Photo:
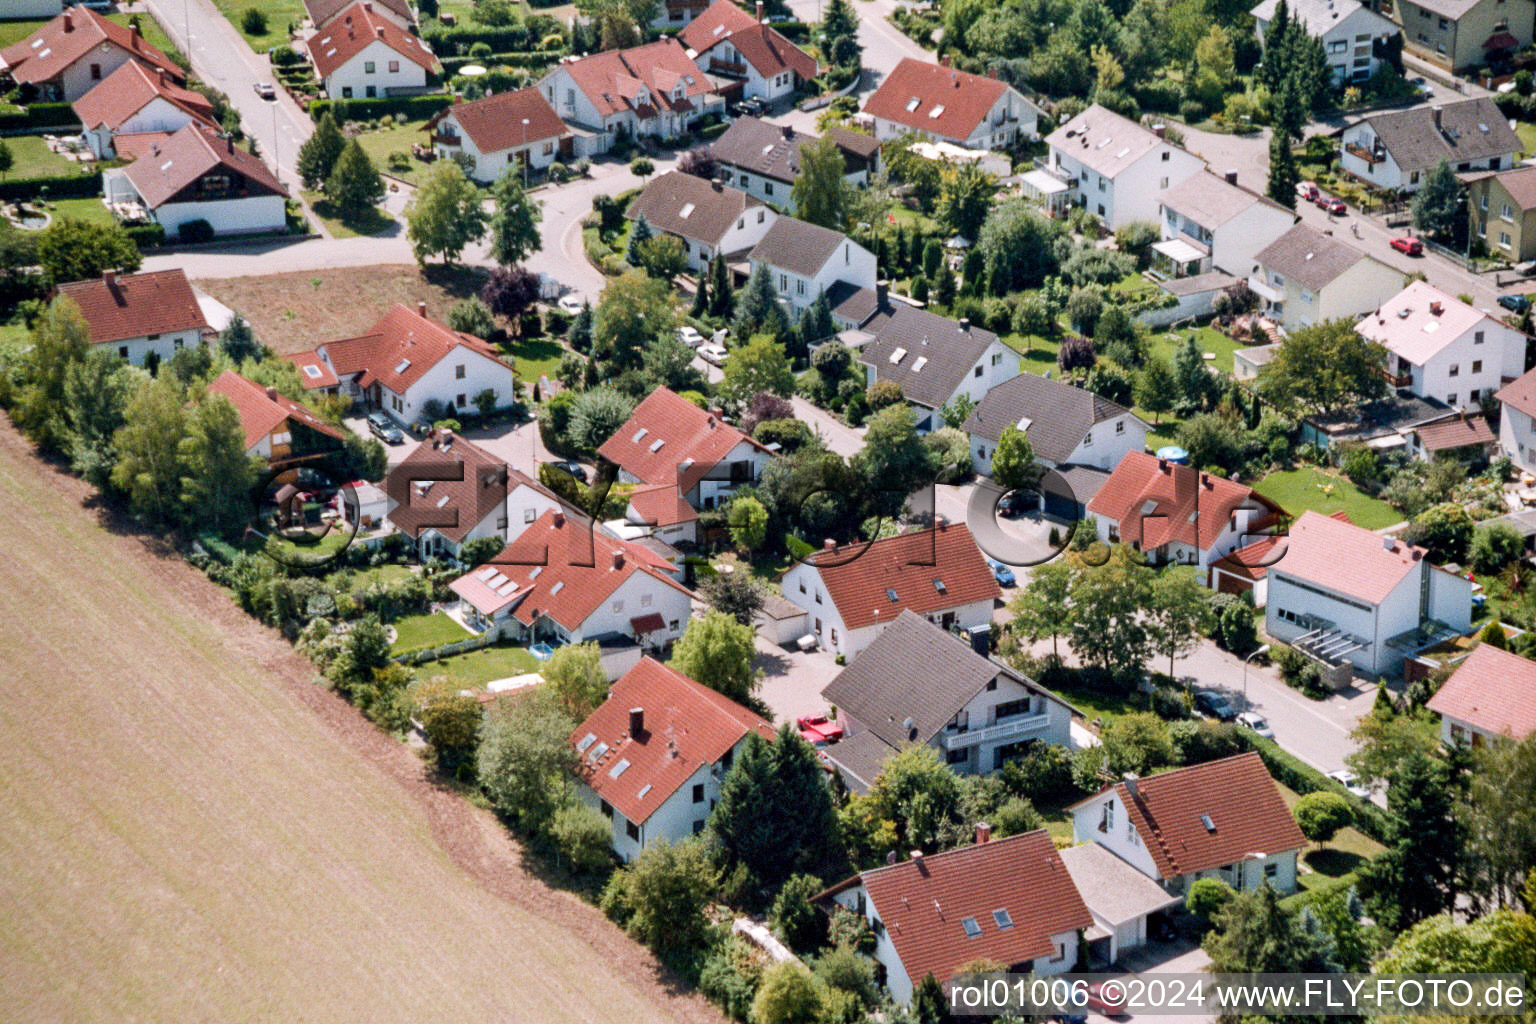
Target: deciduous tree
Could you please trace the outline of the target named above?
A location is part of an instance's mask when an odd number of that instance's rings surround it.
[[[675,331],[676,315],[667,283],[652,278],[640,271],[630,271],[611,281],[605,288],[593,313],[593,347],[596,355],[609,361],[616,370],[640,367],[644,348],[661,337]]]
[[[555,695],[537,690],[497,701],[491,705],[481,726],[477,760],[479,781],[498,810],[528,832],[540,833],[551,823],[555,810],[564,804],[576,755],[568,739],[577,722],[561,707]]]
[[[769,334],[756,334],[744,345],[733,351],[718,389],[719,395],[735,407],[744,407],[757,395],[765,392],[787,397],[795,392],[795,378],[782,346]]]
[[[808,222],[840,231],[844,226],[849,186],[843,178],[847,172],[841,150],[828,134],[800,149],[800,170],[792,188],[792,195],[796,216]]]
[[[607,697],[610,685],[603,667],[599,648],[596,643],[567,644],[558,649],[541,669],[544,685],[555,697],[565,712],[576,721],[582,721],[596,709]]]
[[[759,681],[751,662],[755,653],[754,632],[751,626],[740,623],[731,615],[720,611],[712,611],[703,616],[691,618],[682,636],[677,643],[670,664],[681,673],[739,703],[746,703],[752,699]]]
[[[181,443],[185,476],[182,482],[182,496],[188,520],[225,537],[235,536],[251,522],[254,510],[252,491],[256,482],[257,470],[246,450],[245,434],[239,414],[229,399],[223,395],[209,394],[194,408],[187,420],[187,432]]]
[[[1386,353],[1382,345],[1368,340],[1357,331],[1352,320],[1345,318],[1306,327],[1292,333],[1271,362],[1260,371],[1259,390],[1269,401],[1283,408],[1322,414],[1349,405],[1363,403],[1386,395],[1386,380],[1382,374]]]
[[[480,192],[455,161],[440,161],[429,173],[406,209],[407,231],[417,263],[423,265],[434,256],[450,264],[455,263],[466,247],[484,236],[487,219]]]

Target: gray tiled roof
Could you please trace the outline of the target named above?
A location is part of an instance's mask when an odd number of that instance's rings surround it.
[[[1164,191],[1159,197],[1160,202],[1169,209],[1176,211],[1212,231],[1257,204],[1265,205],[1290,213],[1271,199],[1204,169]]]
[[[849,282],[839,280],[827,289],[827,298],[833,315],[844,319],[861,326],[878,311],[879,297],[875,289],[861,288]]]
[[[787,126],[778,126],[749,116],[736,119],[726,131],[709,146],[710,152],[722,163],[782,182],[793,183],[799,175],[801,149],[819,140],[816,136],[795,131]],[[860,160],[868,159],[878,147],[878,140],[843,129],[834,129],[826,133],[840,149]]]
[[[1367,256],[1363,252],[1305,224],[1298,224],[1256,255],[1255,260],[1261,266],[1295,281],[1314,292],[1319,290]]]
[[[1039,693],[1050,693],[1004,666],[976,653],[960,638],[906,609],[822,690],[822,696],[893,747],[912,742],[926,743],[993,679],[1003,674]]]
[[[1093,425],[1129,413],[1127,409],[1093,392],[1031,373],[1024,372],[990,389],[963,424],[965,432],[996,442],[1006,427],[1017,426],[1024,417],[1031,421],[1025,432],[1038,457],[1060,465],[1066,461]]]
[[[1436,130],[1432,106],[1374,114],[1364,119],[1400,168],[1405,172],[1432,169],[1444,160],[1454,168],[1458,163],[1484,160],[1493,156],[1518,153],[1523,145],[1491,98],[1481,97],[1441,106],[1441,128]]]
[[[868,791],[878,776],[886,759],[897,752],[897,748],[887,743],[876,734],[867,730],[848,735],[841,741],[826,747],[821,751],[839,772],[851,792],[862,794]]]
[[[681,236],[717,246],[731,225],[747,210],[764,204],[740,190],[722,186],[718,188],[705,179],[673,171],[661,175],[649,182],[630,205],[625,215],[633,221],[643,214],[653,230]]]
[[[749,254],[749,259],[805,277],[812,277],[818,273],[846,239],[843,233],[790,217],[779,217]]]
[[[973,325],[962,326],[959,322],[894,301],[863,326],[876,337],[858,353],[859,362],[875,367],[877,379],[896,381],[909,401],[934,409],[942,407],[965,381],[972,368],[998,336],[992,332]],[[898,362],[891,362],[898,349],[906,350]]]

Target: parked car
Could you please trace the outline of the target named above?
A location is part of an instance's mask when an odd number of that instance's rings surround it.
[[[677,331],[678,338],[691,348],[697,348],[705,342],[704,336],[695,328],[688,325],[680,327]]]
[[[1420,239],[1409,236],[1398,236],[1392,238],[1389,243],[1393,249],[1410,256],[1423,256],[1424,246]]]
[[[988,559],[987,562],[992,571],[999,586],[1008,587],[1016,586],[1017,582],[1016,576],[1010,567],[994,559]]]
[[[1246,710],[1238,715],[1236,721],[1260,736],[1267,739],[1273,739],[1275,734],[1265,718],[1256,712]]]
[[[558,308],[572,316],[578,315],[582,310],[585,304],[583,299],[577,295],[572,293],[561,296],[557,302]]]
[[[1196,692],[1194,700],[1195,709],[1205,714],[1223,721],[1234,721],[1237,717],[1237,712],[1228,701],[1224,695],[1214,690],[1202,690]]]
[[[1309,181],[1301,181],[1295,187],[1296,195],[1300,198],[1306,201],[1315,201],[1320,194],[1320,190],[1316,184]]]
[[[1424,77],[1419,76],[1407,80],[1408,84],[1412,86],[1419,95],[1424,98],[1431,98],[1433,95],[1433,89]]]
[[[814,745],[821,743],[834,743],[841,739],[844,733],[843,728],[823,715],[805,715],[796,719],[796,725],[802,737]]]
[[[1368,799],[1370,795],[1369,789],[1360,783],[1357,776],[1347,768],[1326,774],[1328,778],[1341,784],[1350,794],[1362,799]]]
[[[1022,493],[1015,491],[1007,493],[999,502],[998,507],[999,513],[1005,518],[1015,518],[1029,511],[1032,506],[1031,500]]]
[[[1522,313],[1531,306],[1531,301],[1528,296],[1520,294],[1505,294],[1498,296],[1496,301],[1502,307],[1516,313]]]
[[[1093,982],[1088,985],[1086,1005],[1091,1010],[1108,1017],[1117,1017],[1126,1016],[1126,992],[1124,984],[1109,985],[1106,992],[1106,982]]]
[[[404,434],[384,412],[373,412],[367,418],[369,431],[389,445],[403,444],[405,440]]]
[[[722,345],[711,343],[702,345],[698,349],[698,354],[704,361],[722,368],[730,356],[728,352]]]
[[[257,82],[252,84],[259,97],[265,100],[275,100],[276,96],[275,86],[269,82]]]
[[[1312,200],[1314,204],[1331,215],[1344,215],[1347,211],[1347,207],[1342,199],[1320,192]]]
[[[565,472],[580,482],[585,483],[588,478],[586,469],[578,463],[568,460],[557,460],[549,463],[555,468]]]

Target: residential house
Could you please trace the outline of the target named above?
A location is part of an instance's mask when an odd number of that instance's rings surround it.
[[[624,425],[599,447],[599,456],[620,466],[619,482],[670,487],[694,509],[710,509],[727,500],[738,486],[754,484],[773,453],[749,436],[722,421],[718,410],[705,411],[667,388],[657,388],[639,404]],[[658,495],[642,499],[642,514],[655,515],[659,526],[678,513],[666,511],[676,507]]]
[[[406,426],[426,418],[426,404],[435,400],[449,410],[466,411],[476,406],[476,395],[490,390],[496,409],[512,403],[517,396],[513,366],[501,358],[494,346],[470,334],[454,331],[428,318],[424,301],[414,311],[403,305],[394,306],[363,336],[324,343],[312,351],[292,357],[299,365],[307,387],[323,390],[334,389],[372,408],[381,409]]]
[[[231,370],[227,370],[208,385],[208,393],[222,395],[232,403],[238,412],[244,433],[247,454],[261,457],[271,462],[281,461],[297,453],[338,450],[346,437],[345,432],[322,420],[305,406],[282,395],[273,387],[263,387]]]
[[[1047,830],[1041,829],[993,841],[987,824],[978,823],[976,844],[933,854],[914,851],[909,860],[861,872],[823,891],[816,899],[857,913],[868,921],[875,936],[874,960],[884,969],[885,983],[895,1003],[909,1004],[917,987],[930,975],[942,985],[966,965],[981,960],[999,963],[1008,971],[1039,976],[1061,974],[1073,969],[1078,961],[1081,936],[1094,922]]]
[[[1021,357],[994,334],[963,319],[958,322],[902,303],[892,303],[861,328],[874,338],[858,350],[857,357],[864,368],[869,387],[880,381],[892,381],[901,387],[903,395],[916,414],[918,430],[924,432],[945,426],[940,410],[963,397],[977,403],[993,388],[1019,375]]]
[[[609,530],[628,539],[643,537],[654,538],[674,547],[680,544],[692,545],[698,543],[698,513],[678,489],[675,483],[638,485],[629,495],[621,531]]]
[[[1523,166],[1509,171],[1466,176],[1465,180],[1470,224],[1477,237],[1494,253],[1514,263],[1536,260],[1536,167]]]
[[[1506,170],[1515,165],[1515,156],[1525,148],[1491,97],[1481,97],[1445,104],[1375,112],[1343,130],[1339,160],[1343,170],[1378,188],[1406,192],[1416,191],[1431,172],[1443,162],[1457,173]]]
[[[875,255],[841,232],[789,217],[780,217],[773,222],[747,256],[754,272],[760,265],[767,268],[778,297],[793,318],[797,318],[821,293],[829,291],[840,282],[859,288],[875,288],[878,273]]]
[[[304,6],[311,25],[314,29],[322,29],[353,6],[356,0],[304,0]],[[371,14],[392,21],[403,29],[412,30],[417,23],[416,13],[408,0],[370,0],[372,7]]]
[[[165,53],[147,43],[136,28],[117,25],[89,8],[76,5],[65,10],[24,39],[0,50],[0,67],[18,86],[35,89],[40,99],[73,103],[97,86],[125,62],[136,61],[152,69],[162,70],[178,82],[185,82],[185,74]]]
[[[100,278],[60,285],[56,293],[77,303],[88,325],[91,345],[113,347],[121,358],[134,365],[143,365],[152,355],[157,362],[169,361],[179,349],[202,344],[204,333],[211,329],[183,270],[175,269],[131,274],[105,271]]]
[[[723,134],[710,144],[709,151],[718,164],[718,175],[724,184],[737,188],[764,202],[773,204],[792,214],[794,210],[792,188],[800,173],[802,148],[817,141],[817,137],[799,132],[788,126],[773,125],[750,116],[735,119]],[[842,153],[845,169],[844,181],[855,187],[867,184],[870,174],[878,166],[879,141],[870,136],[835,127],[827,132]]]
[[[1091,842],[1063,849],[1060,853],[1072,881],[1093,917],[1094,927],[1084,933],[1089,969],[1100,969],[1117,963],[1122,955],[1144,946],[1148,940],[1148,923],[1152,915],[1165,913],[1183,902],[1182,897],[1168,892],[1155,881],[1100,844]]]
[[[1500,404],[1499,446],[1504,455],[1511,459],[1523,472],[1536,472],[1536,370],[1524,374],[1498,391],[1495,396]]]
[[[1455,419],[1464,414],[1436,399],[1417,396],[1405,391],[1396,391],[1383,398],[1322,414],[1304,414],[1299,425],[1299,439],[1326,452],[1343,443],[1356,442],[1367,445],[1380,454],[1402,453],[1413,455],[1419,433],[1432,425]]]
[[[1203,160],[1168,141],[1161,125],[1147,128],[1095,103],[1048,136],[1049,162],[1043,170],[1068,186],[1064,199],[1095,213],[1113,230],[1133,222],[1159,222],[1159,195],[1205,168]]]
[[[1527,340],[1524,334],[1425,281],[1415,281],[1356,325],[1360,335],[1387,348],[1386,373],[1392,385],[1415,395],[1438,399],[1451,408],[1478,409],[1482,398],[1490,396],[1524,372]]]
[[[1529,0],[1376,0],[1377,7],[1402,26],[1406,51],[1457,74],[1495,59],[1503,59],[1531,45],[1533,21],[1536,5]]]
[[[1022,430],[1031,443],[1037,463],[1051,469],[1078,464],[1111,473],[1130,452],[1144,452],[1149,425],[1127,409],[1092,391],[1025,371],[987,390],[961,427],[970,436],[973,466],[978,473],[992,475],[992,460],[1003,431],[1010,426]]]
[[[809,614],[812,633],[823,647],[852,660],[871,644],[885,627],[907,609],[944,627],[975,633],[990,630],[993,604],[1002,594],[991,570],[966,525],[940,523],[937,527],[840,547],[828,539],[822,550],[796,562],[780,577],[783,596]]]
[[[1427,706],[1441,716],[1441,738],[1447,745],[1459,743],[1477,745],[1499,739],[1522,741],[1536,731],[1536,662],[1486,643],[1479,643],[1431,698]]]
[[[906,608],[888,626],[821,690],[824,701],[837,708],[845,739],[824,752],[836,763],[845,747],[867,746],[877,760],[874,773],[850,779],[853,789],[866,790],[878,773],[878,761],[912,743],[934,747],[952,770],[966,774],[996,771],[1037,743],[1068,746],[1071,708],[1036,682],[972,649],[965,641]]]
[[[1471,582],[1462,576],[1429,564],[1426,550],[1357,526],[1341,515],[1333,517],[1308,510],[1289,527],[1284,554],[1269,566],[1265,630],[1273,639],[1290,644],[1329,667],[1343,669],[1346,662],[1363,673],[1377,675],[1396,672],[1407,655],[1471,628]]]
[[[579,133],[590,133],[582,140],[589,150],[578,155],[596,155],[606,151],[616,138],[645,136],[666,139],[681,136],[702,116],[724,112],[724,99],[713,80],[695,65],[684,46],[675,38],[664,38],[641,46],[564,59],[536,84],[563,120]]]
[[[1291,21],[1303,26],[1309,35],[1321,41],[1335,86],[1367,82],[1386,63],[1382,55],[1389,40],[1401,32],[1396,24],[1356,0],[1296,0],[1288,6]],[[1265,43],[1280,0],[1263,0],[1250,11],[1260,45]]]
[[[1237,171],[1228,171],[1222,177],[1203,169],[1159,195],[1160,211],[1159,223],[1160,241],[1153,245],[1154,267],[1168,277],[1181,278],[1195,276],[1218,270],[1244,276],[1252,269],[1255,254],[1287,232],[1298,220],[1293,212],[1268,198],[1237,183]]]
[[[1129,544],[1153,564],[1196,565],[1205,577],[1206,586],[1213,585],[1210,570],[1213,562],[1270,532],[1284,520],[1285,512],[1277,504],[1244,485],[1139,450],[1126,454],[1088,505],[1088,512],[1095,516],[1100,541]]]
[[[478,634],[489,632],[520,642],[624,644],[651,651],[665,648],[679,638],[692,612],[692,594],[673,577],[674,568],[639,545],[608,536],[591,520],[557,508],[544,513],[488,562],[449,585],[459,599],[457,613],[468,629]]]
[[[650,180],[627,208],[625,217],[637,221],[642,215],[653,232],[672,235],[681,241],[690,270],[703,272],[716,254],[725,254],[733,263],[759,242],[778,218],[778,214],[759,200],[735,188],[677,171],[669,171]]]
[[[199,122],[211,129],[218,129],[211,102],[201,94],[182,88],[164,69],[148,67],[137,61],[127,61],[72,106],[83,126],[86,143],[99,161],[139,155],[148,142],[164,141],[188,123]],[[114,145],[114,136],[135,136],[121,155]]]
[[[147,218],[163,227],[168,237],[175,238],[187,223],[205,221],[217,236],[281,232],[287,228],[287,191],[273,172],[259,158],[236,146],[232,138],[198,120],[189,122],[164,141],[151,143],[149,149],[127,166],[110,168],[101,174],[106,200],[139,208]]]
[[[393,14],[387,16],[374,7],[374,0],[357,0],[316,29],[306,44],[319,81],[330,99],[370,98],[411,95],[427,91],[428,77],[442,70],[430,47],[421,38],[400,25]]]
[[[1297,890],[1298,855],[1307,842],[1258,753],[1250,752],[1142,778],[1131,775],[1070,807],[1076,841],[1099,845],[1173,892],[1183,893],[1198,878],[1218,878],[1239,891],[1257,889],[1266,883],[1283,894]]]
[[[654,28],[674,32],[685,26],[701,14],[710,6],[711,0],[663,0],[657,7],[655,16],[651,23]]]
[[[1306,224],[1299,223],[1256,254],[1248,285],[1264,300],[1266,312],[1289,332],[1342,317],[1357,317],[1375,310],[1401,290],[1405,281],[1402,272]]]
[[[626,863],[656,842],[679,842],[701,832],[720,793],[720,784],[738,752],[753,734],[770,741],[776,736],[773,727],[759,716],[666,665],[646,656],[614,683],[607,699],[571,733],[581,798],[612,822],[612,850]]]
[[[530,87],[487,96],[470,102],[453,104],[432,117],[425,126],[439,160],[461,155],[471,158],[470,177],[483,184],[493,183],[510,167],[544,169],[556,162],[570,159],[574,151],[572,134],[537,88]]]
[[[1413,432],[1411,449],[1415,457],[1423,461],[1433,461],[1440,458],[1479,463],[1489,460],[1498,446],[1498,441],[1484,415],[1461,410],[1457,415],[1434,422],[1420,425]]]
[[[863,112],[874,120],[875,138],[884,142],[912,132],[930,141],[945,142],[972,149],[1008,149],[1038,137],[1039,108],[1015,89],[995,78],[967,73],[947,66],[905,57],[889,72],[866,102]]]
[[[791,42],[765,21],[762,3],[757,4],[755,17],[728,0],[716,0],[679,33],[679,38],[700,71],[721,79],[739,83],[739,98],[763,100],[770,103],[794,94],[804,83],[814,78],[818,70],[815,58]]]

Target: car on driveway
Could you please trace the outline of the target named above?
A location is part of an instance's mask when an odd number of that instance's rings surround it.
[[[1423,256],[1424,246],[1420,239],[1409,236],[1398,236],[1392,238],[1389,243],[1393,249],[1410,256]]]
[[[1274,739],[1273,730],[1265,718],[1256,712],[1246,711],[1239,714],[1236,719],[1237,723],[1246,727],[1261,737],[1268,739]]]
[[[581,464],[567,460],[555,460],[550,463],[553,467],[566,473],[584,484],[588,478],[587,471]]]
[[[1417,94],[1423,98],[1432,98],[1434,94],[1433,89],[1424,77],[1419,76],[1407,80],[1408,84],[1413,87]]]
[[[1340,784],[1352,795],[1362,799],[1368,799],[1370,795],[1369,789],[1360,783],[1356,775],[1347,768],[1326,774],[1328,778]]]
[[[1347,211],[1347,207],[1343,200],[1334,196],[1319,192],[1312,200],[1314,204],[1331,215],[1344,215]]]
[[[805,715],[796,719],[796,726],[802,738],[813,745],[817,745],[836,742],[842,738],[844,733],[843,728],[823,715]]]
[[[1498,296],[1496,302],[1502,307],[1516,313],[1522,313],[1531,306],[1531,301],[1528,296],[1521,294],[1505,294]]]
[[[994,559],[988,559],[987,563],[991,569],[998,584],[1003,587],[1011,587],[1016,586],[1017,582],[1016,576],[1010,567]]]
[[[1201,713],[1225,722],[1236,720],[1237,712],[1224,695],[1214,690],[1201,690],[1196,692],[1194,699],[1195,708]]]
[[[253,84],[253,88],[260,98],[270,101],[275,100],[276,96],[275,86],[269,82],[257,82]]]
[[[1088,1009],[1107,1017],[1126,1017],[1126,990],[1124,985],[1117,983],[1106,986],[1106,982],[1092,982],[1087,987],[1086,1005]]]
[[[730,355],[723,345],[711,343],[702,345],[698,349],[698,354],[704,361],[718,367],[723,367]]]
[[[1320,194],[1320,190],[1315,183],[1308,181],[1300,181],[1295,187],[1296,196],[1308,202],[1315,201]]]
[[[688,325],[680,327],[677,331],[677,337],[691,348],[697,348],[705,342],[704,336],[695,328]]]
[[[369,431],[389,445],[398,445],[404,443],[405,437],[401,430],[382,412],[373,412],[367,418]]]
[[[572,293],[561,296],[557,302],[558,308],[570,315],[574,316],[579,314],[582,310],[585,304],[583,299],[577,295]]]

